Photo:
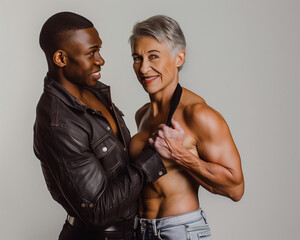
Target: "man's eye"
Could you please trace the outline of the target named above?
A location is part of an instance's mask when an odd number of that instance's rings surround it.
[[[88,54],[91,56],[93,56],[95,53],[95,51],[93,51]]]

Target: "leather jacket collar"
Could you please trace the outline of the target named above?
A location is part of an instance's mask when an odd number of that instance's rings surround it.
[[[68,106],[72,108],[74,108],[81,111],[85,111],[86,107],[86,106],[82,105],[75,97],[56,81],[53,77],[48,74],[47,75],[44,80],[44,91],[57,97],[58,98]],[[93,87],[84,87],[94,93],[97,96],[105,102],[107,102],[105,101],[111,102],[111,100],[110,87],[101,82],[97,82],[95,86]]]

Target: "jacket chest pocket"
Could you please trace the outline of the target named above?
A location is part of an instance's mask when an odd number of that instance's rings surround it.
[[[107,176],[111,175],[113,173],[117,173],[119,172],[122,165],[122,161],[120,148],[117,144],[115,139],[114,139],[108,134],[105,135],[98,140],[92,145],[92,149],[107,174]]]

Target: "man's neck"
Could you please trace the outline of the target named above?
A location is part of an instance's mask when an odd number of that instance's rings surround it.
[[[82,86],[75,84],[68,80],[59,72],[48,72],[48,75],[52,77],[63,87],[73,96],[80,101],[86,99],[86,94],[87,90]]]

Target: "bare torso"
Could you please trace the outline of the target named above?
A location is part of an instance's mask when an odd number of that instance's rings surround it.
[[[198,194],[198,189],[199,185],[184,168],[173,161],[162,159],[165,165],[168,173],[156,181],[155,183],[147,185],[143,190],[140,201],[140,216],[149,219],[161,218],[181,214],[199,209]],[[147,143],[148,138],[155,132],[160,123],[164,123],[167,117],[167,113],[161,113],[154,117],[151,113],[151,104],[147,104],[136,113],[140,119],[139,127],[139,131],[131,140],[130,152],[133,158],[139,155],[142,150]],[[198,157],[198,154],[195,137],[193,135],[193,130],[189,128],[187,119],[186,118],[186,110],[192,105],[196,103],[205,104],[204,100],[200,97],[185,89],[182,96],[173,118],[181,124],[185,132],[185,135],[183,143],[184,147]]]
[[[118,136],[118,128],[115,120],[108,110],[100,100],[91,92],[87,90],[85,90],[83,96],[85,97],[79,98],[78,96],[78,100],[84,105],[102,113],[109,123],[115,135]]]

